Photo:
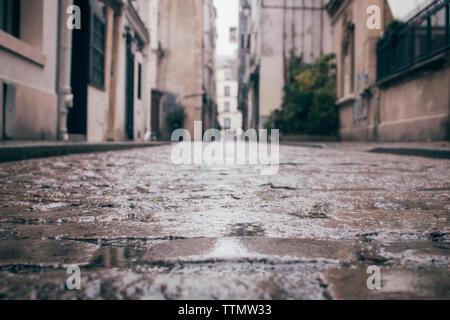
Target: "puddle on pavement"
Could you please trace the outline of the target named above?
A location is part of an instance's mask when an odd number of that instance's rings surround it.
[[[239,224],[234,224],[231,228],[232,232],[228,235],[231,237],[239,237],[258,236],[263,236],[265,231],[265,230],[262,226],[249,223],[237,223]]]

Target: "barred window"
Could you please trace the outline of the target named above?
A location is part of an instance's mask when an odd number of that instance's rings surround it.
[[[94,86],[100,89],[104,89],[105,75],[105,24],[94,14],[93,21],[92,33],[91,50],[91,79],[90,83]]]

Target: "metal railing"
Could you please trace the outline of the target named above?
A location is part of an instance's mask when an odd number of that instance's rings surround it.
[[[386,32],[383,38],[381,38],[377,44],[377,80],[380,81],[401,72],[406,71],[421,63],[426,61],[450,49],[450,0],[434,0],[407,21],[403,22],[398,22],[398,27],[390,32]]]

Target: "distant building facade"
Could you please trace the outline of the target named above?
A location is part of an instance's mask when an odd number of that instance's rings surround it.
[[[238,134],[240,129],[242,129],[242,115],[238,108],[238,88],[236,59],[230,57],[222,56],[218,58],[217,73],[217,89],[218,117],[220,126],[222,133],[223,138],[228,129],[234,133]]]
[[[175,108],[184,107],[187,117],[183,126],[193,134],[195,121],[203,121],[203,130],[216,126],[217,117],[217,110],[215,86],[215,44],[217,33],[215,25],[216,15],[212,0],[165,0],[159,2],[159,17],[158,36],[160,45],[157,88],[163,95],[162,100],[161,120],[163,116]],[[159,124],[164,139],[170,138],[170,133],[166,131],[164,120]]]
[[[293,55],[302,56],[306,63],[314,62],[318,57],[331,51],[331,30],[329,18],[325,8],[326,0],[255,0],[249,1],[241,0],[240,33],[241,38],[240,49],[241,68],[239,73],[240,81],[239,89],[245,91],[239,95],[244,110],[245,128],[261,128],[269,118],[272,112],[281,106],[286,73],[289,63],[289,58]]]
[[[374,141],[436,141],[449,139],[450,93],[450,0],[427,1],[425,7],[415,10],[409,19],[398,22],[397,30],[389,30],[389,38],[379,39],[394,18],[387,2],[380,0],[331,0],[327,5],[333,28],[333,49],[337,56],[338,73],[337,77],[338,97],[337,105],[339,109],[340,125],[340,135],[343,140]],[[381,8],[382,30],[370,30],[367,25],[368,15],[362,15],[371,4]]]
[[[238,84],[238,108],[242,114],[242,129],[256,128],[256,123],[253,122],[258,118],[256,114],[252,113],[253,109],[249,103],[248,88],[250,77],[250,57],[251,35],[251,0],[239,0],[239,13],[238,44],[238,72],[237,76]]]

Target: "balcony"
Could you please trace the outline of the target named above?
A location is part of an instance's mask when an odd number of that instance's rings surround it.
[[[378,41],[377,48],[377,81],[383,81],[432,61],[450,49],[450,0],[435,0],[407,21],[403,22],[397,22],[397,27],[391,32],[387,31],[383,38]]]

